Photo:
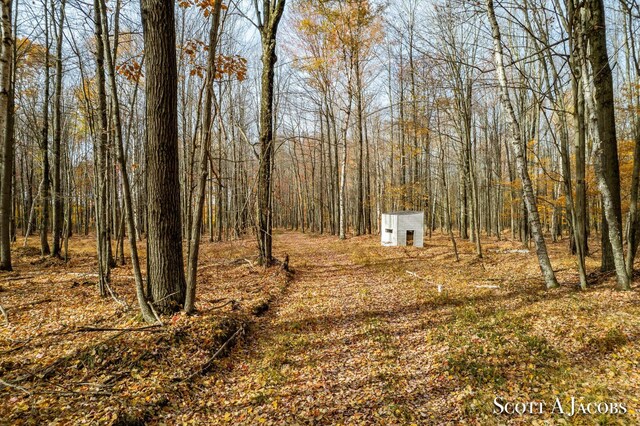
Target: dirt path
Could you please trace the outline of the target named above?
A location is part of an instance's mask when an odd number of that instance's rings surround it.
[[[444,397],[439,381],[434,379],[433,351],[426,352],[424,328],[426,324],[422,310],[429,308],[416,296],[423,286],[408,286],[402,268],[416,261],[405,254],[409,251],[396,249],[397,260],[375,256],[375,263],[367,256],[345,251],[345,244],[317,239],[300,234],[287,234],[287,238],[277,245],[280,252],[290,252],[297,276],[286,294],[252,333],[257,339],[226,361],[233,371],[212,379],[201,395],[204,405],[197,414],[198,419],[209,422],[297,424],[302,423],[362,423],[407,424],[411,421],[433,419],[443,407]],[[380,250],[369,240],[358,241],[367,252]],[[430,321],[439,321],[434,311]],[[346,246],[353,250],[355,239]],[[385,264],[394,265],[390,270]]]
[[[376,237],[355,237],[343,242],[333,237],[286,233],[275,236],[276,256],[289,252],[296,279],[228,359],[222,361],[217,372],[198,380],[190,400],[199,402],[199,406],[177,402],[164,408],[163,421],[194,421],[199,424],[354,425],[469,425],[550,423],[593,424],[595,420],[609,424],[638,424],[637,387],[640,383],[638,358],[640,335],[640,298],[636,292],[615,292],[611,283],[600,285],[587,292],[580,292],[570,283],[578,282],[562,242],[551,246],[563,288],[552,292],[545,291],[534,254],[522,250],[517,242],[487,242],[484,259],[477,259],[472,243],[460,241],[461,262],[455,263],[448,240],[444,236],[428,240],[425,248],[381,248]],[[571,397],[584,402],[601,401],[622,402],[629,408],[626,415],[563,417],[547,412],[540,416],[495,416],[493,401],[496,396],[518,401],[547,401],[551,406],[557,397],[569,402]],[[439,293],[435,284],[443,284],[443,291]]]

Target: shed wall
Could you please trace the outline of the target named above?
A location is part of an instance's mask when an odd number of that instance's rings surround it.
[[[382,214],[381,221],[381,244],[385,246],[406,246],[406,237],[407,231],[414,231],[413,240],[413,245],[417,247],[423,247],[424,231],[424,212],[417,212],[414,214]],[[386,232],[390,230],[393,232]]]

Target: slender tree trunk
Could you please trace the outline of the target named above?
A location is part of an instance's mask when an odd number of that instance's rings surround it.
[[[2,179],[0,183],[0,270],[12,271],[12,267],[10,250],[11,244],[11,232],[10,228],[11,220],[13,165],[14,161],[14,143],[12,127],[13,123],[13,102],[12,73],[14,46],[11,15],[12,9],[12,0],[0,0],[1,14],[2,36],[0,48],[0,141],[2,164]]]
[[[208,63],[206,82],[206,91],[203,124],[204,136],[201,142],[199,158],[199,175],[196,199],[196,206],[192,223],[190,245],[188,252],[186,292],[184,310],[187,314],[193,312],[195,308],[197,269],[201,231],[208,172],[208,157],[211,141],[212,114],[214,90],[213,84],[216,73],[216,50],[222,1],[216,1],[212,17],[209,38]]]
[[[345,137],[343,141],[343,150],[340,169],[339,201],[339,238],[343,240],[346,239],[346,203],[346,177],[347,155],[347,151],[346,130],[345,133]],[[337,151],[337,145],[336,148]]]
[[[439,131],[440,125],[440,119],[438,115],[438,133],[440,140],[440,171],[445,203],[444,210],[444,219],[446,228],[453,248],[456,262],[460,261],[456,242],[453,231],[453,226],[451,222],[451,214],[449,192],[446,179],[445,160],[445,146],[442,141],[441,137],[442,133]]]
[[[44,20],[45,26],[45,75],[43,105],[43,123],[41,133],[40,149],[43,163],[43,172],[42,199],[41,197],[42,209],[40,227],[41,254],[44,256],[50,254],[50,248],[48,242],[49,205],[50,189],[50,169],[48,151],[49,121],[49,104],[50,86],[49,59],[50,55],[49,36],[49,8],[47,4],[47,0],[44,0],[45,14]]]
[[[53,201],[52,218],[52,235],[53,239],[51,256],[60,257],[61,253],[61,242],[64,211],[63,212],[64,205],[62,196],[61,151],[60,147],[62,134],[62,108],[61,104],[62,96],[62,47],[65,11],[66,0],[61,0],[60,4],[59,15],[58,29],[56,45],[56,72],[55,87],[54,110],[54,127],[53,150],[53,192],[52,197]]]
[[[494,44],[494,58],[501,90],[502,103],[507,112],[507,119],[511,129],[512,145],[517,167],[522,183],[524,197],[536,246],[537,255],[540,266],[547,288],[559,287],[550,261],[541,227],[537,206],[530,178],[524,158],[520,127],[515,115],[511,101],[503,61],[503,50],[500,31],[494,9],[493,0],[486,0],[488,16],[491,25]]]
[[[99,291],[101,296],[106,296],[110,278],[110,270],[111,266],[110,257],[110,239],[108,223],[107,182],[107,160],[108,128],[104,58],[104,49],[100,7],[100,0],[94,0],[95,38],[97,42],[96,47],[96,74],[98,89],[98,127],[96,132],[94,150],[95,190],[95,213],[99,283]]]
[[[107,15],[107,10],[105,0],[99,0],[101,12],[101,21],[102,31],[105,35],[103,39],[104,51],[106,55],[107,67],[113,104],[112,109],[115,134],[115,143],[117,151],[117,158],[122,178],[124,205],[125,208],[124,217],[126,221],[131,253],[131,260],[133,269],[136,288],[136,295],[141,311],[144,320],[151,323],[155,322],[155,317],[148,303],[144,290],[144,285],[138,256],[132,199],[123,144],[122,128],[116,77],[115,74],[115,60],[112,56],[109,40],[109,33]]]
[[[263,0],[263,8],[259,26],[262,44],[262,66],[260,108],[260,131],[259,142],[260,148],[258,178],[257,211],[257,217],[256,221],[258,234],[259,258],[261,264],[267,266],[273,262],[272,249],[272,213],[271,206],[273,155],[274,150],[273,105],[275,65],[277,58],[275,50],[278,26],[284,10],[285,0]],[[259,17],[261,12],[256,10]]]
[[[364,175],[364,153],[363,116],[361,75],[359,58],[356,51],[356,57],[354,61],[355,69],[354,68],[356,87],[356,103],[357,137],[358,161],[357,168],[356,197],[356,213],[355,234],[360,235],[364,233]]]
[[[639,190],[640,180],[640,115],[636,114],[634,118],[635,145],[634,152],[634,162],[631,186],[629,219],[629,232],[626,262],[627,274],[631,280],[633,277],[633,265],[640,238],[638,238],[640,230],[640,213],[638,207]],[[626,53],[628,58],[628,62],[632,61],[636,72],[636,77],[640,76],[640,63],[638,59],[636,41],[636,37],[633,31],[632,23],[633,15],[631,10],[625,2],[621,2],[627,10],[629,21],[627,27],[630,34],[625,33],[626,49]],[[631,74],[631,68],[628,64],[629,74]],[[635,106],[638,108],[637,97]],[[632,81],[631,76],[627,80]],[[633,106],[633,99],[630,105]]]

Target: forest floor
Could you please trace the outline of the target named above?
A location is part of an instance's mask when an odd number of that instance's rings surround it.
[[[596,273],[599,253],[595,241],[587,265],[591,274],[589,291],[579,291],[575,262],[567,250],[566,241],[550,244],[552,261],[562,288],[545,292],[534,252],[523,252],[520,242],[484,240],[484,258],[478,259],[470,242],[459,241],[460,261],[456,263],[447,237],[437,234],[425,241],[425,248],[381,247],[377,236],[352,237],[343,242],[334,237],[285,232],[275,235],[275,256],[290,255],[294,278],[277,268],[265,270],[253,264],[254,239],[204,244],[201,256],[198,315],[165,317],[164,326],[132,331],[143,326],[137,316],[130,265],[113,269],[113,289],[121,301],[97,296],[93,239],[71,239],[71,261],[41,260],[36,248],[16,249],[15,273],[0,273],[0,305],[6,308],[9,324],[0,327],[0,423],[5,424],[317,424],[640,424],[640,296],[637,283],[631,292],[614,291],[614,277]],[[494,415],[496,396],[511,402],[543,401],[543,414]],[[624,404],[626,415],[570,414],[572,396],[577,404],[593,402]],[[225,357],[212,358],[229,338],[235,344]],[[557,397],[567,415],[551,412]]]

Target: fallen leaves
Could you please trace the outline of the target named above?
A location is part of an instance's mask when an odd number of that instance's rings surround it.
[[[265,271],[246,260],[255,250],[251,240],[203,245],[197,315],[177,314],[164,320],[167,325],[153,332],[123,332],[143,325],[110,299],[99,299],[91,287],[73,284],[80,274],[90,281],[92,256],[77,252],[71,265],[30,265],[28,255],[17,266],[30,274],[28,279],[3,281],[2,301],[11,319],[10,327],[0,331],[0,378],[29,392],[3,385],[0,417],[17,424],[28,421],[71,423],[162,422],[169,424],[458,424],[463,420],[469,424],[593,423],[594,418],[529,417],[505,418],[492,415],[492,399],[498,395],[526,401],[573,397],[624,401],[631,407],[626,417],[607,417],[607,423],[639,423],[637,390],[640,386],[640,299],[637,292],[614,292],[609,284],[597,285],[584,293],[574,289],[578,274],[568,267],[558,274],[564,288],[544,292],[535,255],[518,252],[517,242],[486,243],[486,257],[479,261],[470,242],[458,242],[462,261],[453,264],[447,237],[436,236],[422,249],[382,248],[375,237],[355,237],[343,242],[333,237],[286,233],[275,235],[275,249],[290,253],[296,276],[283,293],[289,278],[276,268]],[[205,375],[197,374],[246,319],[245,314],[253,318],[246,335],[227,358],[214,358],[215,368]],[[135,307],[130,274],[117,271],[113,289]],[[565,244],[550,244],[553,261],[570,263]],[[117,330],[68,333],[85,328]],[[595,259],[588,259],[588,268],[596,269]],[[444,285],[440,294],[431,282]]]

